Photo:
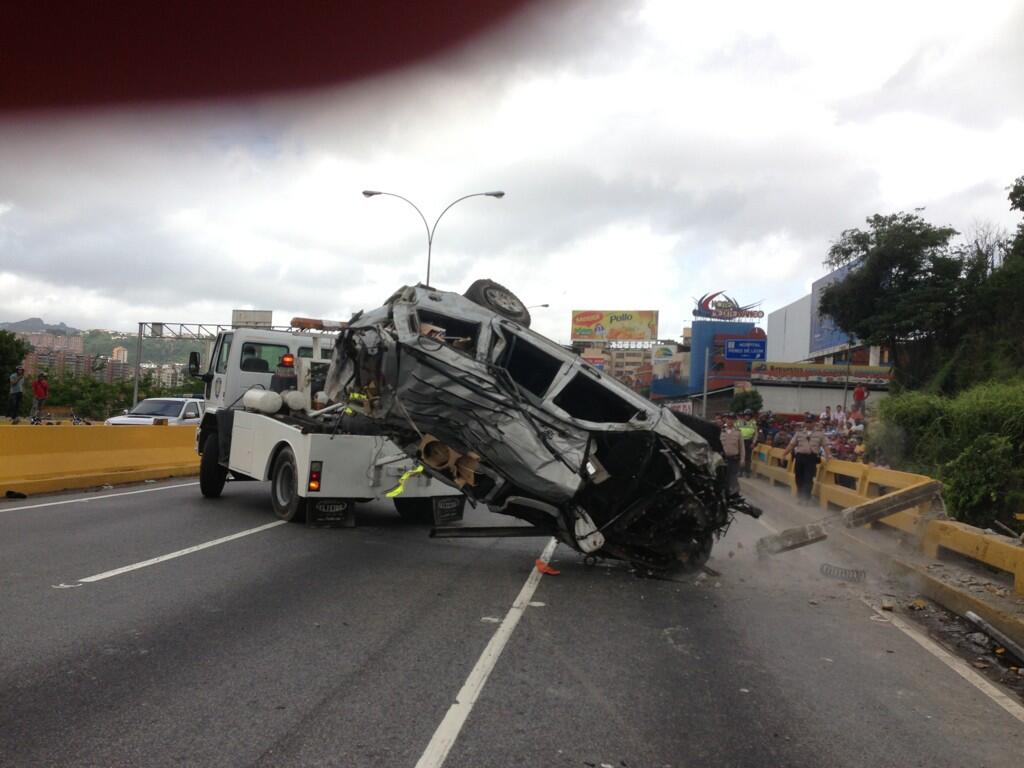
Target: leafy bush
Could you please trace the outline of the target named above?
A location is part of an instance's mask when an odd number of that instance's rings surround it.
[[[763,398],[757,390],[752,389],[735,393],[730,405],[730,410],[736,414],[748,409],[755,412],[759,412],[763,407]]]
[[[1024,470],[1018,469],[1024,461],[1024,380],[982,384],[951,398],[918,392],[905,392],[885,398],[879,406],[881,422],[870,426],[868,445],[872,455],[881,456],[894,468],[940,477],[946,485],[946,497],[953,517],[986,526],[995,518],[1011,521],[1013,512],[1024,510]]]
[[[1014,447],[1007,436],[986,434],[975,438],[961,454],[943,466],[940,475],[946,485],[945,498],[952,516],[961,521],[982,527],[989,527],[995,518],[1008,523],[1024,501],[1024,474],[1016,466]]]

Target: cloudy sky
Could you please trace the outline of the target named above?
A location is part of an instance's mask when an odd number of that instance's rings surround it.
[[[297,314],[346,319],[354,310],[376,306],[396,288],[425,278],[426,234],[414,210],[398,199],[361,197],[366,187],[400,193],[416,202],[431,221],[452,199],[474,191],[505,190],[505,199],[473,198],[448,211],[436,230],[432,283],[460,292],[478,277],[492,277],[534,305],[535,329],[564,342],[571,308],[659,309],[662,338],[675,338],[690,319],[694,297],[723,288],[743,304],[762,299],[768,312],[804,294],[818,276],[830,241],[871,214],[924,207],[926,218],[966,231],[980,221],[1013,228],[1004,188],[1024,171],[1024,7],[1020,2],[857,3],[836,11],[833,3],[688,3],[657,1],[540,4],[472,43],[415,67],[300,96],[0,119],[0,322],[34,316],[79,327],[131,329],[139,321],[228,322],[231,308],[274,309],[277,323]]]

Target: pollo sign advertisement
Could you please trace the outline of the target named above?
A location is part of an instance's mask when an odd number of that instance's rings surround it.
[[[658,317],[658,310],[621,310],[612,311],[574,310],[572,314],[571,341],[651,341],[657,339]]]

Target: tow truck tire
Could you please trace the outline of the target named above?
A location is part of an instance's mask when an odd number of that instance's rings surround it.
[[[228,470],[219,463],[219,443],[217,431],[211,431],[207,436],[203,445],[203,450],[200,461],[200,470],[199,475],[200,489],[203,496],[209,498],[216,498],[220,496],[224,487]]]
[[[286,446],[279,452],[274,461],[271,473],[271,500],[274,513],[279,519],[290,522],[301,522],[305,520],[306,500],[298,495],[299,474],[297,470],[297,463],[293,452],[290,447]]]
[[[397,498],[393,499],[396,511],[404,521],[414,524],[431,524],[433,521],[433,502],[431,498]]]
[[[500,315],[516,322],[525,327],[529,327],[531,322],[531,316],[526,306],[513,292],[501,285],[489,279],[481,279],[474,281],[464,294],[464,297]]]

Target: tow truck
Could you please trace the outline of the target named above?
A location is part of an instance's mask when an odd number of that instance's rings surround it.
[[[465,497],[452,487],[431,478],[380,430],[367,430],[367,434],[340,433],[337,428],[337,405],[327,407],[322,391],[333,346],[333,336],[345,323],[296,317],[287,329],[235,328],[218,333],[205,372],[198,351],[189,354],[189,374],[204,381],[206,408],[196,433],[196,449],[200,457],[200,491],[205,498],[220,497],[229,478],[235,481],[269,481],[272,511],[279,519],[312,524],[354,526],[356,504],[391,497],[397,513],[410,522],[439,524],[462,520]],[[347,414],[357,413],[359,402],[343,404]]]

